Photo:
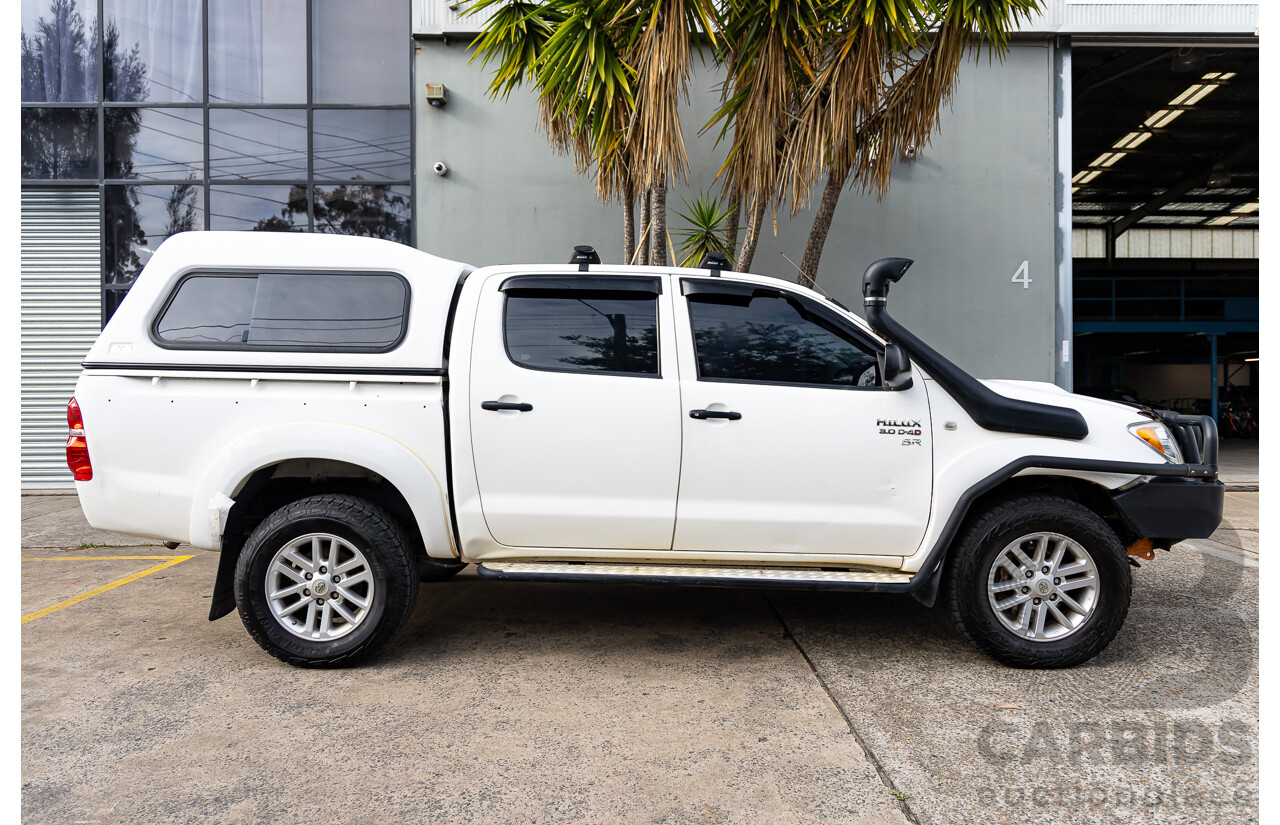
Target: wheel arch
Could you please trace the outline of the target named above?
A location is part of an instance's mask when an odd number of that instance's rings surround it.
[[[913,597],[931,608],[936,602],[949,557],[954,545],[970,522],[991,506],[1026,493],[1046,493],[1079,503],[1100,517],[1116,535],[1122,546],[1127,546],[1139,538],[1120,513],[1113,500],[1111,490],[1098,482],[1076,476],[1050,472],[1032,472],[1003,478],[970,496],[962,496],[948,521],[936,557],[930,559],[932,570],[925,580],[911,590]]]
[[[352,425],[327,422],[298,422],[265,427],[228,444],[206,472],[193,499],[190,532],[193,545],[221,552],[210,615],[211,621],[235,609],[231,580],[243,540],[258,522],[271,512],[295,500],[324,492],[348,493],[366,498],[396,516],[418,545],[418,551],[435,558],[453,559],[458,557],[449,529],[446,492],[438,474],[407,446],[379,432]]]

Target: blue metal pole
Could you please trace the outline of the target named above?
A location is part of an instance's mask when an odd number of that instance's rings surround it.
[[[1209,333],[1208,337],[1210,346],[1211,384],[1210,407],[1210,414],[1216,422],[1218,416],[1218,390],[1217,369],[1218,365],[1217,342],[1217,335]]]

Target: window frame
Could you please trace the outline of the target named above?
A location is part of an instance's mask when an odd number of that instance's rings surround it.
[[[565,275],[519,275],[504,279],[498,287],[503,303],[501,323],[503,351],[508,361],[519,368],[541,372],[662,380],[661,315],[662,279],[658,276],[606,276],[574,273]],[[558,297],[554,293],[562,293],[566,296],[579,293],[598,294],[604,292],[623,294],[647,294],[653,298],[655,313],[656,373],[639,373],[608,370],[589,370],[538,366],[517,362],[512,355],[508,335],[509,291],[521,293],[536,293],[538,297]],[[584,283],[591,284],[586,288],[575,286]]]
[[[153,343],[165,350],[234,351],[335,354],[342,353],[381,354],[390,352],[400,347],[408,335],[412,294],[412,288],[407,278],[400,273],[387,270],[330,270],[278,269],[273,268],[246,270],[191,270],[182,274],[174,283],[165,298],[154,312],[147,329],[148,335]],[[402,322],[399,334],[390,344],[375,348],[371,347],[328,345],[307,346],[303,345],[265,346],[251,342],[204,343],[194,344],[170,341],[159,336],[159,325],[184,284],[193,278],[214,277],[257,278],[262,275],[377,276],[390,276],[400,281],[405,291],[402,309]]]
[[[690,339],[697,382],[763,386],[809,388],[842,391],[886,391],[881,373],[885,346],[858,327],[820,303],[782,287],[741,281],[683,277],[681,281],[681,292],[688,314]],[[771,381],[754,379],[706,377],[702,374],[695,331],[692,296],[697,294],[730,296],[775,297],[797,301],[807,311],[847,333],[854,341],[867,347],[876,359],[877,383],[873,386],[842,385],[788,381]]]

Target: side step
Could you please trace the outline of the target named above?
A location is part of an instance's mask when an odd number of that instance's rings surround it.
[[[912,574],[872,568],[823,569],[817,568],[698,566],[691,565],[549,562],[494,561],[480,564],[476,571],[484,578],[523,581],[598,582],[689,585],[693,586],[748,587],[875,592],[907,592],[911,590]]]

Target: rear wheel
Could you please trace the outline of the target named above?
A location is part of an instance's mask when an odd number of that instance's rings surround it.
[[[382,509],[353,495],[322,495],[296,501],[274,512],[253,531],[239,557],[235,579],[236,604],[243,622],[256,642],[275,657],[297,666],[330,666],[352,664],[380,649],[403,626],[415,605],[419,576],[402,526]]]
[[[993,506],[968,523],[952,552],[947,575],[947,604],[962,634],[998,660],[1017,667],[1052,668],[1074,666],[1097,655],[1115,636],[1127,615],[1132,585],[1127,557],[1116,536],[1099,516],[1076,502],[1048,495],[1027,495]]]

